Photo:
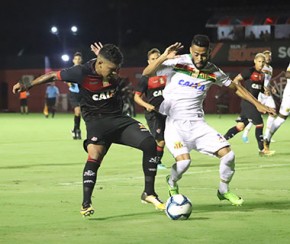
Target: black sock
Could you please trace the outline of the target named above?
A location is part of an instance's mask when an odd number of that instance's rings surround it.
[[[263,127],[256,127],[255,133],[256,139],[258,143],[259,150],[263,150],[264,149],[263,140]]]
[[[100,162],[93,160],[89,158],[86,163],[83,172],[83,207],[88,207],[91,203],[91,198],[94,188],[97,178],[97,173],[98,169],[100,166]]]
[[[156,143],[153,137],[147,137],[141,144],[139,148],[143,151],[143,163],[142,161],[143,170],[145,178],[145,186],[144,191],[149,195],[157,195],[155,192],[155,178],[157,170],[157,166],[156,147]]]
[[[226,140],[227,138],[227,140],[232,138],[233,137],[238,133],[240,132],[240,129],[239,131],[235,125],[233,128],[232,126],[232,128],[228,130],[228,131],[224,136]]]
[[[74,131],[81,129],[80,128],[80,126],[81,116],[76,116],[75,114],[74,119]]]

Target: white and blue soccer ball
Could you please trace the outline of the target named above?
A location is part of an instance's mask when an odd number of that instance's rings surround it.
[[[166,214],[170,219],[175,220],[185,220],[189,218],[191,214],[192,210],[192,204],[189,198],[182,194],[178,194],[171,196],[166,202],[166,208],[165,210]]]

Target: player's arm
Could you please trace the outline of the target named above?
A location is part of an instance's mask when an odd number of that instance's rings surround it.
[[[14,94],[23,91],[31,89],[34,86],[39,85],[41,84],[50,82],[56,79],[57,77],[57,72],[56,72],[52,71],[54,72],[49,72],[43,75],[42,75],[31,81],[27,80],[29,79],[22,80],[17,83],[14,85],[12,90]]]
[[[162,63],[168,59],[172,59],[178,57],[177,52],[181,50],[183,47],[183,45],[179,42],[177,42],[167,47],[163,53],[155,60],[149,64],[148,65],[143,71],[142,75],[149,76],[155,74],[158,68]]]
[[[245,87],[241,85],[241,82],[244,80],[240,73],[239,75],[236,76],[232,82],[229,87],[236,90],[236,94],[243,99],[247,100],[255,106],[259,112],[264,113],[268,113],[274,115],[276,115],[275,109],[270,108],[261,104]]]
[[[139,105],[143,107],[149,112],[153,111],[154,109],[155,111],[155,107],[152,105],[143,100],[142,97],[143,94],[141,92],[135,91],[134,96],[134,101]]]
[[[286,71],[285,76],[288,80],[290,77],[290,71]]]

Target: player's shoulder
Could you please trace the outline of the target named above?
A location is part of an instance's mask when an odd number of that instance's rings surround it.
[[[211,62],[208,62],[205,68],[203,69],[206,69],[208,73],[210,73],[223,72],[217,65]]]

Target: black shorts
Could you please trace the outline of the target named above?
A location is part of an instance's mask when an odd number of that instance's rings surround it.
[[[248,102],[243,100],[241,104],[241,118],[246,119],[247,119],[253,123],[254,125],[263,124],[263,119],[260,112],[257,110],[255,106]]]
[[[112,143],[114,143],[131,146],[131,147],[138,148],[145,138],[152,137],[151,133],[148,130],[143,124],[130,117],[126,115],[117,115],[115,116],[111,116],[99,118],[91,119],[86,122],[87,138],[84,142],[84,148],[87,152],[87,146],[90,144],[104,145],[107,152]]]
[[[164,136],[165,126],[166,116],[163,115],[153,111],[151,112],[145,112],[145,117],[150,131],[154,138],[159,141],[164,140]]]
[[[54,107],[56,104],[56,98],[47,98],[46,101],[46,105],[49,107]]]
[[[27,99],[26,98],[24,99],[20,99],[20,106],[27,106]]]
[[[81,97],[80,93],[70,92],[69,91],[68,96],[69,102],[72,108],[74,109],[75,107],[79,107],[80,105]]]

